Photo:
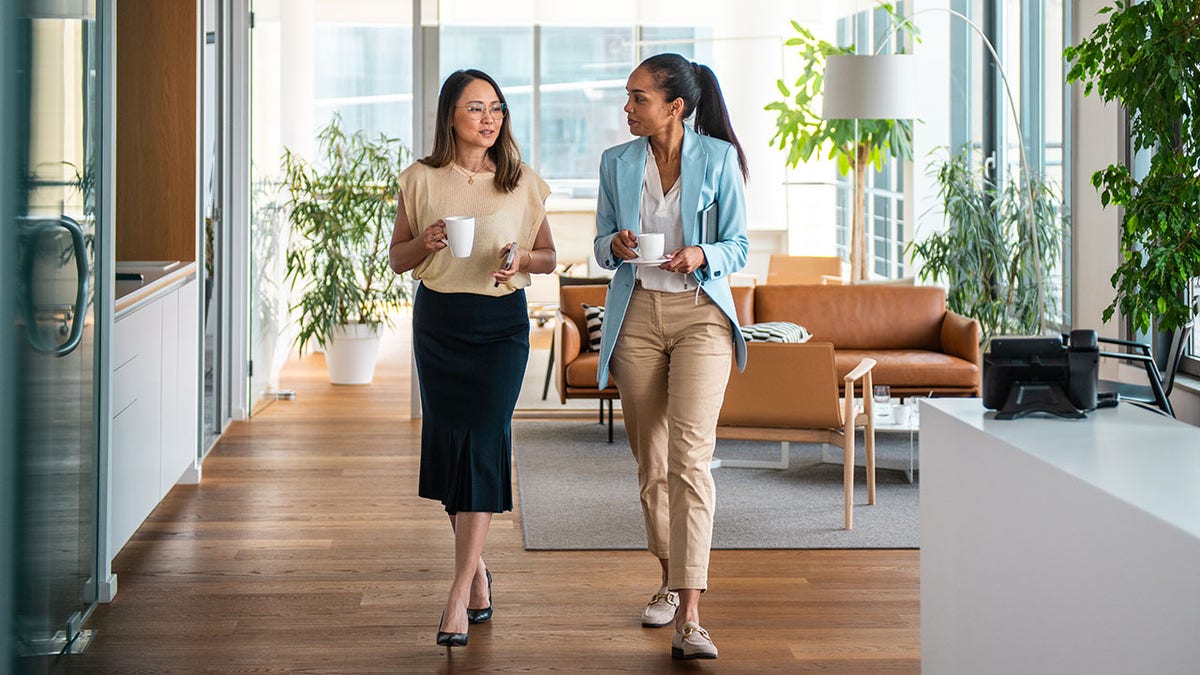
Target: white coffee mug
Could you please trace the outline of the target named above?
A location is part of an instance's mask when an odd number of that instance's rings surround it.
[[[906,426],[909,422],[911,409],[909,404],[901,404],[893,406],[892,410],[895,424],[899,426]]]
[[[475,228],[475,218],[465,216],[448,216],[444,218],[447,241],[452,256],[461,258],[470,256],[472,251]]]
[[[665,250],[665,234],[661,233],[645,233],[638,236],[638,245],[639,257],[643,260],[658,260],[663,258]]]

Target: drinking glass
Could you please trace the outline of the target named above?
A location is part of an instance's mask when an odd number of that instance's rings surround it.
[[[872,393],[876,415],[889,415],[891,411],[891,394],[889,385],[874,385]]]

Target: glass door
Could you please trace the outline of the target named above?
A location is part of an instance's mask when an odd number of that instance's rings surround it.
[[[302,3],[288,4],[251,0],[254,18],[251,34],[251,148],[250,317],[250,410],[253,415],[286,392],[280,392],[279,373],[288,356],[295,328],[289,325],[285,256],[288,232],[284,203],[286,199],[280,168],[285,130],[300,129],[307,135],[311,130],[312,71],[316,60],[313,50],[314,19],[311,4]]]
[[[2,358],[15,396],[8,400],[13,426],[12,480],[0,492],[13,497],[15,537],[13,631],[19,671],[50,670],[59,654],[83,649],[87,638],[80,628],[93,600],[88,596],[96,566],[98,461],[95,327],[95,246],[97,230],[96,203],[100,109],[98,66],[100,40],[95,21],[96,2],[31,0],[25,3],[4,3],[5,71],[0,98],[12,104],[5,120],[2,182],[8,191],[3,212],[4,294],[2,321],[8,333]]]
[[[250,304],[251,404],[253,413],[277,398],[288,398],[292,393],[280,384],[280,372],[291,353],[298,327],[289,317],[291,282],[286,280],[286,251],[290,234],[285,208],[287,195],[280,166],[285,149],[311,162],[315,155],[317,132],[338,114],[349,132],[362,130],[370,139],[383,134],[411,145],[413,118],[413,1],[391,0],[385,3],[286,3],[254,0],[251,39],[252,186]]]
[[[228,393],[229,374],[228,351],[228,285],[229,276],[226,209],[225,134],[225,64],[223,45],[226,39],[222,18],[223,4],[214,0],[203,0],[201,140],[201,175],[204,228],[203,263],[204,294],[203,301],[203,408],[200,451],[202,457],[217,440],[231,417]]]

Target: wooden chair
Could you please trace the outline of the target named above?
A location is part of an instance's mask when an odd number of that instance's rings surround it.
[[[767,284],[844,284],[842,259],[837,256],[794,256],[783,254],[772,254],[769,260]]]
[[[833,344],[825,342],[794,344],[754,342],[748,344],[748,361],[744,373],[733,368],[718,423],[716,438],[781,442],[781,463],[771,463],[731,460],[715,460],[717,466],[740,468],[787,468],[789,442],[817,442],[841,445],[843,449],[845,529],[853,529],[853,483],[856,427],[864,429],[868,499],[868,504],[876,504],[874,427],[871,395],[862,396],[862,406],[857,405],[853,397],[839,399],[839,384],[835,368]],[[862,391],[871,392],[874,359],[865,358],[844,377],[845,391],[853,392],[857,381],[862,381]]]

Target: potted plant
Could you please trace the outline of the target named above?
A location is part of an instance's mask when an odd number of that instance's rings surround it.
[[[956,155],[931,164],[929,171],[936,179],[945,228],[924,238],[911,241],[906,246],[906,255],[922,260],[918,274],[920,280],[944,283],[948,288],[946,305],[953,311],[979,320],[983,342],[998,334],[1038,334],[1057,309],[1052,294],[1038,293],[1038,269],[1052,268],[1058,259],[1065,219],[1058,190],[1041,175],[1031,175],[1028,182],[1011,179],[1001,191],[989,180],[978,158],[973,163],[966,149]],[[1028,190],[1032,188],[1033,218],[1026,219]],[[1037,250],[1027,233],[1030,229],[1037,238]]]
[[[817,104],[822,94],[826,59],[832,54],[855,54],[854,46],[840,47],[815,37],[812,32],[793,20],[792,27],[800,36],[788,39],[785,44],[799,48],[803,71],[791,87],[777,79],[777,86],[784,99],[766,104],[765,109],[777,112],[777,130],[770,142],[787,152],[786,165],[793,168],[820,152],[837,161],[841,176],[854,171],[854,220],[852,224],[850,251],[851,280],[867,279],[865,232],[865,183],[867,167],[872,165],[879,171],[886,155],[906,160],[912,159],[912,121],[871,119],[854,120],[822,118]],[[912,32],[912,26],[903,23],[890,4],[882,4],[879,8],[886,11],[894,25]]]
[[[1114,164],[1093,174],[1092,180],[1104,205],[1115,204],[1123,209],[1120,237],[1121,261],[1110,280],[1117,294],[1102,315],[1107,322],[1118,306],[1137,331],[1147,331],[1153,322],[1161,332],[1172,331],[1192,322],[1197,310],[1196,300],[1188,297],[1188,284],[1200,274],[1200,110],[1196,109],[1200,99],[1200,22],[1194,2],[1151,0],[1139,3],[1122,0],[1100,11],[1109,18],[1087,38],[1064,52],[1071,65],[1066,80],[1083,84],[1085,96],[1097,91],[1103,100],[1123,105],[1129,119],[1129,132],[1135,150],[1153,153],[1146,175],[1138,177],[1122,164]]]
[[[381,136],[376,140],[368,140],[363,132],[347,133],[337,115],[318,135],[318,161],[312,164],[285,148],[283,163],[291,236],[287,249],[285,279],[290,280],[293,291],[299,290],[299,297],[289,308],[300,322],[296,342],[302,354],[311,339],[324,347],[331,380],[335,384],[367,384],[372,379],[382,325],[393,325],[393,313],[410,299],[406,279],[391,272],[388,263],[388,248],[397,206],[397,179],[401,168],[411,155],[399,140]]]

